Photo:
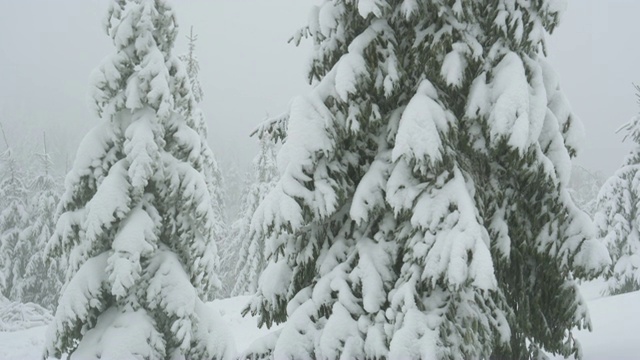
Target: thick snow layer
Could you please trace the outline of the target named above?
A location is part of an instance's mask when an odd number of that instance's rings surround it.
[[[452,86],[457,87],[461,85],[464,78],[464,73],[466,69],[467,64],[463,54],[455,50],[447,54],[444,59],[443,62],[440,75],[445,80],[448,85]]]
[[[637,334],[635,330],[640,320],[640,292],[636,292],[612,297],[599,297],[599,291],[604,285],[598,281],[581,285],[586,299],[589,299],[589,308],[594,332],[580,331],[575,333],[584,351],[584,360],[617,359],[617,360],[636,359],[640,353],[640,344],[637,340]],[[250,296],[243,296],[215,301],[206,305],[219,311],[228,325],[228,331],[235,339],[238,353],[243,353],[251,343],[259,343],[260,339],[273,342],[271,338],[263,338],[277,329],[256,328],[256,319],[250,316],[242,317],[241,312],[244,307],[250,300]],[[41,359],[46,327],[42,326],[14,332],[0,332],[0,359],[7,360]],[[427,349],[412,348],[411,351],[421,352]],[[562,359],[562,357],[556,357],[552,359]],[[410,339],[401,339],[405,341]]]
[[[163,347],[161,334],[156,331],[152,325],[153,320],[144,310],[121,312],[113,306],[99,316],[95,327],[86,332],[72,358],[83,359],[126,359],[134,353],[136,357],[145,358],[156,358],[160,356],[157,352],[153,351],[156,347]]]
[[[640,291],[611,297],[602,297],[589,302],[590,314],[594,331],[590,333],[586,331],[579,331],[574,334],[580,342],[584,355],[583,360],[590,360],[611,359],[624,360],[637,359],[640,353],[640,345],[636,328],[640,318]],[[561,356],[554,359],[562,359]]]
[[[358,10],[360,15],[365,19],[369,14],[373,14],[377,17],[381,17],[382,13],[381,8],[386,5],[383,1],[379,0],[359,0],[358,3]]]
[[[16,360],[41,359],[43,354],[46,326],[42,326],[25,330],[10,332],[0,332],[0,359],[7,360]]]
[[[219,300],[217,300],[206,304],[215,314],[216,310],[220,313],[224,322],[226,323],[224,329],[235,341],[238,354],[244,352],[254,341],[258,342],[268,335],[277,330],[277,326],[270,329],[257,327],[257,319],[248,314],[246,317],[242,317],[241,312],[251,299],[250,295]],[[30,329],[10,332],[4,332],[0,331],[0,359],[5,360],[18,360],[41,359],[44,347],[45,340],[46,326],[38,326]],[[129,341],[130,336],[123,336],[121,341]],[[110,344],[115,349],[117,344]]]
[[[269,329],[264,326],[261,328],[257,328],[257,318],[252,317],[250,313],[243,317],[241,313],[251,300],[251,296],[238,296],[238,297],[216,300],[206,304],[210,307],[219,312],[223,320],[226,324],[230,334],[235,343],[238,355],[244,353],[254,342],[258,342],[281,327],[275,326]]]
[[[428,80],[424,80],[420,85],[418,90],[411,100],[404,111],[401,118],[395,146],[392,153],[392,160],[395,161],[403,155],[409,158],[415,158],[420,164],[426,160],[430,165],[442,159],[443,148],[441,135],[449,129],[448,115],[437,101],[438,97],[436,89]]]

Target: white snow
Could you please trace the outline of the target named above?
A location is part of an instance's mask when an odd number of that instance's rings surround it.
[[[339,17],[344,10],[344,6],[342,6],[335,2],[327,2],[319,8],[317,18],[318,16],[318,27],[320,31],[324,36],[328,37],[338,24],[337,18]]]
[[[419,7],[417,0],[404,0],[401,6],[401,9],[406,18],[409,19],[413,13],[417,11]]]
[[[155,223],[148,213],[139,205],[134,208],[126,219],[121,224],[119,230],[114,239],[112,247],[114,251],[109,258],[107,271],[109,275],[112,293],[119,298],[126,296],[128,289],[139,279],[142,268],[139,258],[149,256],[156,248],[156,242],[157,238],[154,232]]]
[[[241,312],[250,300],[250,295],[219,300],[205,304],[208,313],[220,313],[224,325],[221,329],[228,336],[235,341],[238,354],[242,353],[252,345],[252,351],[261,342],[269,339],[264,337],[276,331],[280,327],[276,326],[270,329],[257,327],[257,319],[249,315],[242,317]],[[41,326],[15,331],[0,331],[0,360],[18,360],[41,359],[44,347],[47,326]],[[119,347],[117,342],[128,342],[139,337],[143,334],[121,331],[141,328],[126,326],[132,322],[145,323],[137,318],[144,316],[143,312],[132,312],[125,315],[112,314],[115,310],[107,310],[98,321],[99,329],[89,331],[87,335],[92,337],[97,334],[96,330],[112,332],[110,338],[112,342],[109,346],[101,344],[103,359],[119,359],[117,352]],[[208,346],[215,346],[216,341],[225,334],[218,333],[210,337]],[[91,351],[75,355],[95,354],[97,347]],[[77,350],[81,352],[90,349],[86,348]],[[1,303],[0,307],[7,304]],[[94,344],[97,342],[86,342]]]
[[[388,261],[389,256],[385,247],[379,246],[374,240],[363,238],[356,244],[359,256],[359,263],[354,275],[360,277],[362,285],[363,307],[367,313],[375,313],[380,311],[386,300],[386,294],[384,288],[384,280],[389,281],[389,278],[384,279],[379,275],[389,273],[388,268],[394,265]]]
[[[427,191],[417,200],[411,222],[414,226],[433,231],[435,235],[428,231],[425,235],[424,243],[430,248],[424,261],[423,278],[428,280],[435,284],[442,274],[446,274],[446,279],[450,285],[459,286],[469,280],[473,281],[474,286],[483,289],[493,289],[497,286],[489,248],[489,236],[485,229],[478,223],[476,209],[473,199],[468,195],[467,186],[460,171],[456,169],[453,178],[440,188],[434,191]],[[467,254],[473,250],[473,258],[469,260]],[[455,211],[451,212],[450,207],[456,207]]]
[[[50,311],[34,303],[22,303],[10,301],[0,295],[0,332],[5,332],[23,330],[43,326],[51,322],[53,318]]]
[[[384,207],[384,191],[386,187],[386,179],[388,176],[390,168],[389,153],[384,153],[372,163],[369,169],[362,178],[359,183],[354,194],[352,204],[350,210],[350,215],[353,220],[359,224],[369,219],[369,214],[375,209]]]
[[[575,332],[574,335],[580,342],[584,355],[583,360],[594,360],[609,359],[624,360],[637,359],[640,352],[640,344],[638,340],[637,325],[640,320],[640,291],[616,296],[599,298],[588,302],[592,324],[594,331],[590,333],[585,330]],[[562,357],[556,357],[553,359],[562,359]]]
[[[545,58],[540,58],[538,61],[541,67],[542,73],[544,80],[548,101],[548,107],[557,119],[559,128],[562,129],[564,141],[567,146],[579,151],[586,139],[586,135],[583,123],[576,118],[572,110],[568,100],[560,89],[559,78],[552,66]],[[571,126],[565,128],[569,121]]]
[[[87,205],[86,234],[87,241],[83,242],[79,247],[85,246],[89,248],[93,246],[95,241],[98,241],[109,226],[117,220],[124,218],[126,213],[130,211],[129,205],[131,200],[127,192],[121,190],[129,188],[129,182],[127,178],[127,171],[124,159],[121,160],[112,166],[109,172],[100,185],[97,192]]]
[[[20,360],[41,359],[43,354],[46,326],[41,326],[23,330],[8,332],[0,332],[0,359],[7,360]]]
[[[618,360],[637,359],[640,349],[636,328],[640,320],[640,291],[611,297],[599,297],[604,284],[600,281],[582,284],[581,289],[588,302],[594,332],[589,332],[585,330],[574,333],[581,344],[584,354],[584,360],[614,359]],[[210,309],[219,311],[226,324],[225,330],[235,340],[238,354],[242,353],[251,346],[253,350],[261,346],[274,348],[268,343],[275,343],[277,327],[270,329],[256,327],[256,319],[250,316],[242,317],[240,312],[250,300],[250,295],[219,300],[206,304]],[[42,355],[46,326],[41,326],[25,330],[6,332],[0,331],[0,360],[17,360],[40,359]],[[421,346],[413,339],[405,338],[398,334],[391,345],[392,355],[398,356],[421,353],[425,354],[429,346]],[[427,328],[423,326],[423,345],[433,340]],[[413,326],[420,326],[419,314],[415,314]],[[562,359],[562,357],[552,357],[552,359]]]
[[[390,349],[389,358],[394,360],[413,359],[437,359],[438,357],[435,351],[438,334],[428,326],[427,315],[416,309],[409,309],[406,314],[404,326],[396,332],[394,337],[390,344]]]
[[[358,335],[358,328],[357,321],[352,318],[350,311],[345,308],[340,302],[335,302],[332,308],[332,314],[327,321],[319,338],[319,348],[322,353],[322,358],[332,359],[343,358],[357,358],[357,354],[362,351],[349,351],[348,347],[349,343],[358,342],[350,345],[357,348],[362,348],[364,344]],[[343,343],[343,339],[349,339]]]
[[[379,0],[358,0],[358,10],[361,17],[365,18],[371,14],[377,17],[382,17],[382,12],[381,8],[387,5],[385,1]]]
[[[141,194],[148,183],[155,170],[154,165],[158,162],[157,158],[157,154],[159,150],[154,134],[154,124],[152,120],[154,115],[154,111],[148,107],[135,112],[132,118],[132,122],[125,131],[126,139],[124,148],[129,164],[128,173],[130,182],[135,194]],[[192,143],[199,144],[197,140]]]
[[[494,146],[504,139],[511,147],[518,149],[521,153],[537,140],[545,124],[546,112],[546,103],[553,110],[552,98],[560,96],[556,88],[545,87],[547,79],[553,76],[543,62],[527,58],[523,59],[514,53],[507,53],[493,71],[493,79],[487,84],[487,73],[482,73],[473,81],[465,114],[470,117],[487,116],[490,129],[490,140]],[[557,106],[562,114],[568,118],[570,109],[564,101]]]
[[[457,87],[461,85],[464,78],[464,72],[466,69],[467,64],[465,58],[459,51],[453,50],[445,56],[441,69],[441,73],[440,74],[447,84],[451,86]]]
[[[424,80],[420,85],[416,93],[410,101],[402,115],[396,139],[396,144],[393,150],[392,156],[392,160],[395,161],[401,156],[406,156],[428,164],[432,164],[441,160],[443,150],[441,137],[448,129],[448,115],[443,108],[437,101],[437,93],[434,87],[428,80]]]
[[[162,335],[153,326],[153,320],[144,310],[120,312],[117,308],[112,307],[100,315],[95,326],[84,334],[83,338],[71,358],[87,360],[92,359],[127,359],[135,357],[146,358],[156,358],[161,355],[151,350],[157,347],[165,348],[162,342]]]
[[[341,100],[347,102],[349,95],[355,93],[358,83],[358,78],[367,74],[366,62],[363,56],[357,53],[348,53],[342,57],[336,66],[336,71],[335,82],[336,90]]]
[[[293,275],[292,271],[287,262],[283,260],[275,261],[268,264],[259,280],[259,287],[264,297],[273,303],[276,303],[277,297],[285,295],[290,284],[285,281],[281,281],[281,279],[291,279]]]
[[[491,137],[493,141],[502,136],[508,137],[510,145],[521,150],[525,149],[529,142],[529,129],[530,123],[529,112],[530,108],[528,83],[525,72],[524,66],[520,57],[514,53],[508,53],[495,69],[495,77],[493,81],[493,99],[495,102],[489,116],[489,124],[491,124]]]

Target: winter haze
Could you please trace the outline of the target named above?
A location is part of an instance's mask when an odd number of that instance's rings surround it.
[[[276,115],[285,110],[291,98],[307,90],[306,64],[311,44],[305,42],[299,49],[287,42],[291,35],[305,24],[308,11],[314,1],[292,0],[190,0],[173,2],[181,30],[177,52],[186,51],[186,35],[192,25],[199,38],[196,51],[201,63],[200,79],[206,95],[202,105],[210,128],[209,142],[221,162],[236,162],[246,166],[257,150],[257,142],[248,137],[251,131],[267,114]],[[99,121],[88,110],[87,90],[90,73],[113,49],[100,24],[104,17],[107,0],[30,0],[16,1],[0,0],[0,68],[3,72],[0,87],[0,119],[14,147],[25,150],[40,148],[42,130],[47,133],[57,167],[62,173],[66,160],[72,162],[79,140]],[[640,48],[628,44],[640,35],[640,28],[633,25],[640,10],[640,2],[633,0],[569,0],[569,7],[560,26],[549,42],[551,60],[561,79],[561,84],[575,112],[584,122],[587,141],[577,162],[590,169],[610,174],[621,164],[629,145],[621,144],[622,136],[614,131],[638,112],[632,83],[640,83]]]
[[[0,275],[0,358],[83,359],[459,359],[572,359],[629,358],[640,351],[633,329],[640,317],[640,206],[640,52],[631,45],[639,34],[630,32],[640,5],[629,0],[87,0],[0,0]]]

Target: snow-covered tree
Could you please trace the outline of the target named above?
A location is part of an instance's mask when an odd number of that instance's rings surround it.
[[[47,337],[46,356],[60,357],[65,352],[79,358],[222,358],[230,355],[227,333],[218,314],[211,312],[202,300],[219,282],[214,271],[217,259],[214,212],[206,178],[206,143],[200,131],[204,125],[191,116],[196,106],[185,66],[172,52],[177,30],[174,13],[163,0],[115,0],[110,4],[105,27],[115,46],[115,53],[107,58],[92,75],[92,92],[96,113],[101,121],[82,141],[72,169],[67,178],[59,209],[61,215],[47,249],[49,256],[68,258],[67,281]]]
[[[606,179],[602,173],[592,171],[581,166],[573,164],[569,186],[569,190],[572,198],[578,207],[593,217],[596,211],[598,194]]]
[[[598,196],[598,202],[595,220],[599,236],[608,248],[612,259],[612,265],[607,275],[607,287],[606,292],[613,295],[640,290],[640,210],[638,206],[640,199],[640,116],[638,116],[621,128],[627,131],[625,139],[629,138],[634,142],[635,146],[625,160],[621,168],[605,182]],[[640,97],[640,87],[638,91]]]
[[[213,233],[220,253],[224,253],[224,247],[228,238],[227,219],[225,199],[225,181],[217,160],[210,147],[204,145],[201,149],[205,179],[211,198],[214,214],[212,222],[214,230]],[[198,77],[200,67],[198,59],[195,53],[195,43],[198,36],[193,34],[193,28],[191,27],[190,33],[187,37],[189,42],[188,47],[188,52],[179,57],[185,65],[195,103],[189,103],[186,108],[187,112],[184,115],[196,124],[196,129],[201,136],[203,142],[207,141],[208,132],[204,114],[200,108],[195,106],[201,102],[204,96]],[[213,288],[211,292],[206,298],[211,300],[218,294],[226,295],[225,289],[215,291]],[[215,269],[219,273],[221,268]]]
[[[15,300],[17,281],[21,278],[23,266],[29,260],[16,251],[20,244],[21,235],[27,224],[28,219],[27,204],[28,191],[24,181],[24,175],[12,152],[7,143],[7,150],[0,155],[0,175],[0,220],[0,293],[11,300]]]
[[[197,34],[193,34],[193,27],[191,27],[189,35],[187,37],[188,43],[188,52],[185,54],[179,56],[180,60],[181,60],[185,63],[187,72],[191,85],[191,89],[196,103],[200,103],[204,97],[204,93],[201,87],[198,76],[200,68],[199,61],[197,56],[195,52],[195,43],[198,37]]]
[[[233,260],[234,270],[232,276],[228,276],[232,296],[254,294],[257,289],[259,277],[265,266],[264,251],[264,240],[251,230],[251,221],[256,210],[267,194],[275,185],[278,178],[278,173],[276,162],[275,144],[266,132],[260,139],[260,146],[259,151],[253,161],[252,183],[248,187],[244,196],[239,218],[231,225],[231,242],[238,248],[237,255]]]
[[[574,205],[567,190],[571,157],[576,154],[581,127],[560,90],[556,76],[542,54],[545,38],[556,26],[564,5],[562,0],[522,1],[357,0],[327,0],[314,10],[309,26],[295,38],[312,37],[316,51],[309,70],[314,90],[295,99],[290,108],[286,140],[278,157],[281,179],[253,216],[254,229],[265,240],[268,264],[260,280],[258,293],[250,306],[264,324],[286,321],[273,350],[273,358],[532,358],[543,355],[540,350],[563,355],[581,354],[571,331],[589,325],[586,303],[581,299],[575,279],[596,276],[608,262],[606,250],[596,240],[591,219]]]
[[[205,146],[201,149],[204,165],[203,164],[205,179],[211,198],[214,214],[213,219],[214,235],[219,253],[223,256],[228,238],[227,213],[225,199],[226,195],[225,190],[225,181],[221,170],[217,160],[214,154],[208,146]],[[200,85],[198,76],[200,67],[198,59],[195,53],[195,43],[198,36],[193,34],[193,27],[191,27],[190,33],[187,37],[189,42],[188,47],[188,52],[179,57],[185,64],[192,91],[196,105],[200,103],[204,97],[204,93]],[[190,118],[197,124],[197,129],[201,136],[203,141],[206,141],[208,133],[204,114],[199,107],[192,108],[189,103],[188,112],[184,115]],[[225,296],[229,294],[222,283],[222,288],[217,290],[213,289],[207,297],[207,299],[211,300],[219,295]],[[218,263],[218,268],[216,268],[216,272],[222,275],[223,269],[222,264]]]
[[[45,145],[45,152],[39,155],[41,164],[41,172],[33,181],[30,187],[31,193],[28,210],[29,216],[28,224],[20,235],[20,242],[16,246],[14,258],[21,259],[20,278],[14,289],[14,297],[16,301],[36,303],[51,310],[55,310],[59,294],[64,282],[64,264],[58,259],[46,259],[44,251],[47,243],[51,237],[55,228],[55,220],[56,210],[60,197],[58,182],[51,172],[51,161]]]
[[[227,215],[229,219],[237,219],[239,215],[241,204],[242,206],[243,193],[248,183],[246,176],[250,169],[243,164],[237,157],[231,154],[231,156],[225,157],[221,163],[222,173],[224,173],[225,186],[224,200],[226,205]]]

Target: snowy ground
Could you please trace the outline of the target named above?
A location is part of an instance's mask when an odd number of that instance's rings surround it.
[[[589,308],[594,332],[583,331],[577,332],[577,337],[580,341],[584,354],[583,360],[603,360],[610,359],[623,360],[640,359],[640,338],[637,332],[637,328],[640,323],[640,291],[611,297],[601,297],[589,301]]]
[[[583,360],[601,360],[610,359],[623,360],[640,358],[640,343],[636,330],[640,320],[640,292],[633,293],[611,297],[599,297],[599,284],[590,284],[583,287],[584,296],[589,299],[590,310],[594,329],[594,333],[580,332],[576,335],[581,342],[585,355]],[[256,328],[255,319],[250,317],[243,318],[240,314],[241,310],[248,301],[249,297],[237,297],[214,302],[210,304],[219,310],[229,325],[230,332],[234,335],[238,351],[242,352],[256,339],[267,334],[272,330]],[[45,331],[45,327],[37,327],[31,329],[13,332],[0,332],[0,360],[11,360],[40,359]]]
[[[45,332],[46,327],[43,326],[15,332],[0,332],[0,359],[7,360],[41,359],[42,354],[42,348],[44,340]]]
[[[245,296],[213,301],[209,305],[218,310],[229,325],[229,330],[234,336],[237,349],[239,353],[243,351],[255,340],[275,330],[276,329],[257,328],[256,323],[256,319],[249,315],[243,318],[240,313],[251,297]],[[46,325],[25,330],[12,332],[0,332],[0,360],[16,360],[41,359],[46,329]]]

